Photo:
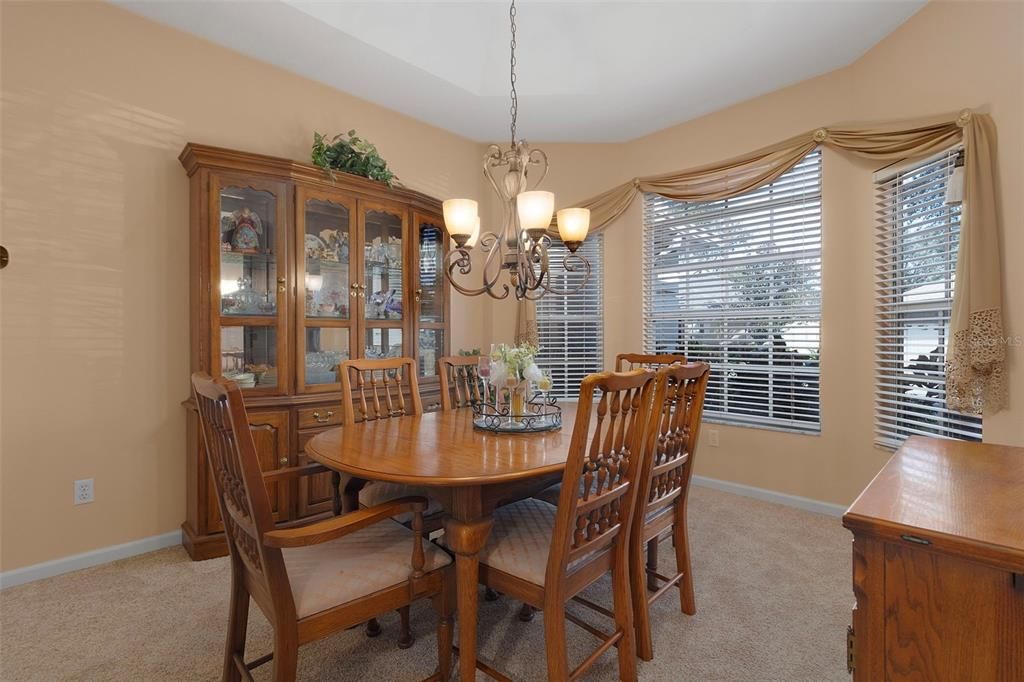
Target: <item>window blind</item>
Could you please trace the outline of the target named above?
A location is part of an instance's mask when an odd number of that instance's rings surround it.
[[[909,436],[917,434],[976,441],[981,440],[981,421],[978,417],[956,413],[946,407],[944,364],[954,288],[961,213],[960,204],[945,204],[946,182],[952,173],[958,153],[955,149],[877,181],[876,304],[875,355],[876,359],[875,440],[880,445],[896,448]]]
[[[694,360],[707,360],[712,367],[705,405],[705,420],[725,423],[812,432],[820,432],[819,371],[821,286],[821,153],[815,150],[774,182],[737,197],[709,202],[681,202],[647,193],[644,204],[644,343],[647,353],[681,352]]]
[[[589,374],[603,370],[603,240],[600,234],[587,239],[576,252],[589,260],[592,269],[589,282],[582,291],[566,296],[548,294],[537,301],[537,317],[540,352],[537,359],[538,366],[552,378],[552,394],[560,398],[578,399],[581,380]],[[562,260],[569,250],[558,240],[553,240],[549,249],[551,286],[564,290],[574,288],[583,278],[583,272],[567,273],[562,266]]]

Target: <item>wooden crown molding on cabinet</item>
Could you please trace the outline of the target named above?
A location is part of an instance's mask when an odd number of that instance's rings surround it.
[[[413,207],[432,213],[438,213],[441,209],[441,201],[424,193],[401,186],[389,187],[381,183],[348,173],[338,172],[333,177],[323,169],[317,166],[288,159],[189,142],[178,157],[190,178],[201,167],[216,170],[272,176],[277,179],[289,179],[305,186],[331,190],[343,189],[371,197],[388,200],[399,200]]]

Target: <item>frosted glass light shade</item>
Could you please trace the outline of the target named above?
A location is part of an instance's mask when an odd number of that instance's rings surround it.
[[[481,226],[480,225],[480,220],[479,216],[476,216],[475,221],[475,226],[472,233],[468,239],[465,243],[465,248],[472,249],[476,244],[478,240],[480,233]]]
[[[557,222],[560,239],[573,251],[585,240],[589,231],[590,221],[590,210],[582,208],[568,208],[557,211]]]
[[[449,234],[460,247],[464,245],[472,234],[478,222],[478,204],[475,200],[465,199],[448,199],[443,202],[443,211],[446,228]]]
[[[534,238],[540,237],[550,224],[554,209],[554,193],[536,190],[523,192],[517,195],[517,210],[520,222],[520,227]]]

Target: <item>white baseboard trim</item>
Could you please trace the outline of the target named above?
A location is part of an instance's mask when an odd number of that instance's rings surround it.
[[[787,494],[765,489],[723,480],[694,475],[692,480],[695,484],[734,494],[793,507],[813,512],[837,517],[841,517],[845,512],[847,507],[835,504]]]
[[[70,556],[0,573],[0,589],[3,589],[70,572],[103,564],[173,546],[181,543],[181,530],[176,530],[171,532],[134,541]]]

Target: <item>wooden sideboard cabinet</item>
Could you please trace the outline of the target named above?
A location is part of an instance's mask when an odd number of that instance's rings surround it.
[[[436,358],[451,354],[449,291],[443,272],[448,243],[438,200],[408,189],[394,188],[341,172],[332,177],[318,167],[287,160],[189,143],[179,155],[190,181],[190,369],[235,378],[243,390],[276,521],[284,524],[332,512],[331,474],[297,478],[281,476],[282,470],[307,465],[304,446],[313,435],[341,423],[339,363],[349,358],[407,356],[417,360],[421,397],[426,410],[440,405]],[[227,549],[195,411],[189,398],[187,408],[187,509],[183,529],[183,544],[194,560],[224,555]]]
[[[842,517],[844,526],[853,532],[853,589],[856,599],[848,645],[849,660],[854,680],[868,682],[888,680],[1024,682],[1024,448],[915,437],[908,439]]]

